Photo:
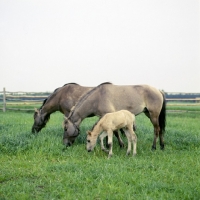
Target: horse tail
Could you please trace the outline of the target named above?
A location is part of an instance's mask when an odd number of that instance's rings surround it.
[[[163,102],[161,111],[159,117],[159,124],[160,128],[163,133],[165,132],[166,120],[166,101],[165,96],[163,92],[161,92],[163,97]]]

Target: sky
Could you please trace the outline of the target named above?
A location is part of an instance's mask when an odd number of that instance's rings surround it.
[[[84,86],[96,86],[103,82],[109,81],[117,85],[125,85],[146,84],[151,85],[166,92],[200,92],[200,0],[194,0],[84,0],[0,0],[0,92],[5,87],[7,91],[50,92],[57,88],[62,86],[67,83],[74,82]]]

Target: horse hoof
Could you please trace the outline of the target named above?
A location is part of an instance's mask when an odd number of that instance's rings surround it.
[[[162,150],[164,150],[164,145],[161,145],[160,148]]]
[[[156,149],[156,147],[152,146],[152,151],[155,151]]]

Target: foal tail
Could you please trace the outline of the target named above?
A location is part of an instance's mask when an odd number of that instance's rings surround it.
[[[160,128],[163,133],[165,132],[166,120],[166,101],[165,96],[163,92],[161,92],[163,96],[163,102],[161,111],[159,117],[159,124]]]

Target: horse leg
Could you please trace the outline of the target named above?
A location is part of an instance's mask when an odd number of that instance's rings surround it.
[[[154,117],[150,116],[152,117],[150,118],[152,123],[154,127],[154,138],[152,148],[152,150],[156,150],[156,145],[157,139],[159,135],[160,129],[158,119],[158,117]]]
[[[108,150],[106,150],[106,147],[105,149],[103,141],[104,139],[107,135],[108,134],[104,131],[99,137],[101,142],[101,148],[103,151],[108,152]]]
[[[118,140],[119,144],[121,148],[124,147],[124,143],[121,138],[118,132],[118,130],[117,130],[115,131],[114,132],[114,133]]]
[[[113,153],[112,154],[112,149],[113,141],[112,143],[113,138],[113,134],[112,130],[108,130],[107,132],[108,136],[108,141],[109,151],[108,158],[110,158],[111,157]]]
[[[164,142],[162,130],[161,129],[159,135],[160,145],[160,149],[163,150],[164,150]]]

